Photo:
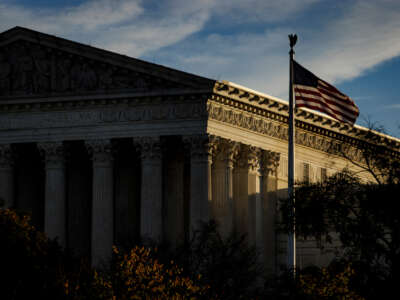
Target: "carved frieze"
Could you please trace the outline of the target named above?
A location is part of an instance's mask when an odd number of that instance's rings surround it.
[[[120,123],[136,121],[176,120],[183,119],[203,119],[205,114],[200,111],[205,112],[205,106],[199,103],[185,104],[173,104],[141,106],[121,109],[103,110],[60,112],[36,113],[12,113],[0,115],[0,130],[20,129],[31,128],[41,128],[70,127],[72,123],[75,126],[82,126],[95,125],[109,123]]]
[[[219,105],[215,103],[209,102],[207,106],[208,116],[211,119],[222,122],[228,123],[232,125],[244,128],[249,130],[254,131],[271,136],[276,138],[283,139],[287,140],[288,135],[287,128],[278,123],[270,121],[254,114],[247,113],[243,111]]]
[[[288,139],[288,130],[286,124],[275,122],[260,116],[229,107],[217,104],[218,103],[208,102],[207,108],[209,119],[218,121],[266,135],[272,137],[287,141]],[[295,140],[296,144],[316,149],[317,150],[333,154],[340,152],[341,142],[327,137],[314,134],[300,129],[296,129],[295,136]]]
[[[80,92],[119,90],[146,91],[155,89],[184,88],[183,84],[168,81],[148,74],[136,72],[129,69],[116,66],[100,61],[80,56],[26,41],[20,40],[0,48],[0,96],[32,95],[66,93],[71,92],[75,93]]]

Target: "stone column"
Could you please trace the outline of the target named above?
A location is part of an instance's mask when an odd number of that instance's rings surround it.
[[[233,228],[233,171],[234,159],[237,155],[239,146],[239,143],[222,139],[218,139],[218,142],[216,148],[212,170],[212,217],[218,222],[220,226],[219,228],[222,235],[226,237],[232,232]]]
[[[247,234],[249,243],[251,245],[255,245],[256,241],[256,202],[260,193],[260,186],[258,181],[259,157],[258,158],[259,149],[251,146],[242,145],[240,151],[239,157],[236,163],[235,176],[235,192],[234,201],[235,205],[234,212],[234,217],[235,231],[240,234]]]
[[[134,140],[140,153],[141,157],[141,203],[140,232],[142,237],[152,239],[158,241],[162,239],[162,153],[159,137],[143,137]]]
[[[62,142],[46,142],[44,143],[38,143],[37,145],[45,163],[45,194],[44,229],[47,235],[51,238],[57,238],[61,246],[66,247],[66,231],[67,227],[66,220],[66,179],[65,156],[64,147]]]
[[[212,196],[211,170],[212,160],[212,154],[215,148],[215,137],[207,135],[196,135],[184,137],[184,141],[190,152],[190,191],[189,226],[190,234],[192,234],[193,230],[197,230],[201,222],[207,222],[209,221]]]
[[[272,275],[276,274],[277,254],[276,228],[277,198],[276,192],[277,188],[277,181],[276,179],[280,156],[279,153],[266,150],[262,150],[260,157],[260,194],[261,196],[257,206],[257,215],[256,234],[257,246],[260,251],[260,259],[264,266],[267,274]]]
[[[0,207],[9,208],[14,206],[14,160],[11,145],[7,144],[2,144],[0,147],[0,203]]]
[[[90,140],[85,142],[86,146],[91,157],[93,166],[92,197],[92,217],[91,240],[91,260],[92,266],[100,266],[104,263],[108,262],[112,255],[112,247],[114,239],[114,224],[113,220],[114,214],[114,207],[113,198],[114,200],[113,160],[112,149],[110,140]]]

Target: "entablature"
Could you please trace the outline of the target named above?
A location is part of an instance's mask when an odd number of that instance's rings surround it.
[[[245,88],[233,83],[225,81],[217,81],[215,85],[214,90],[208,109],[213,119],[248,129],[284,140],[287,140],[288,107],[288,103],[280,99]],[[392,156],[400,158],[400,140],[360,126],[354,126],[336,121],[330,117],[305,109],[295,109],[296,125],[296,144],[302,145],[326,152],[334,152],[339,150],[342,143],[357,149],[361,149],[365,147],[383,146],[387,148],[387,153]],[[243,112],[242,117],[229,117],[230,114],[240,114],[240,110]],[[273,129],[265,132],[266,127]],[[237,122],[242,118],[246,120]],[[326,141],[321,143],[321,139]],[[325,146],[320,147],[321,144]]]

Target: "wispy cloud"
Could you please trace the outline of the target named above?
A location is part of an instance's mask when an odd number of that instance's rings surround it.
[[[342,9],[338,9],[337,13],[323,14],[324,19],[321,26],[310,27],[307,23],[298,23],[290,27],[278,26],[260,33],[209,34],[206,38],[201,36],[194,39],[189,39],[175,47],[164,49],[156,53],[162,61],[185,70],[216,78],[221,78],[233,81],[270,94],[286,99],[288,92],[288,45],[287,34],[294,32],[300,33],[300,41],[296,51],[298,60],[304,65],[309,68],[319,76],[334,83],[355,78],[383,62],[400,54],[400,3],[393,1],[370,1],[364,0],[355,2],[344,2]]]
[[[228,24],[235,23],[244,23],[261,21],[269,23],[284,20],[294,13],[313,3],[322,0],[284,0],[280,1],[250,0],[245,2],[238,0],[222,0],[218,1],[208,0],[193,1],[179,0],[154,1],[148,0],[89,0],[78,5],[67,6],[62,9],[54,8],[40,9],[13,4],[5,0],[0,0],[0,30],[4,30],[16,25],[23,26],[105,48],[133,56],[139,56],[166,46],[172,45],[205,28],[207,23],[212,20],[213,24],[220,22]]]
[[[319,31],[313,32],[313,36],[310,40],[310,44],[306,48],[304,57],[305,62],[320,74],[331,81],[339,81],[353,78],[358,76],[367,70],[374,66],[400,54],[400,3],[397,1],[375,1],[361,0],[348,7],[343,15],[335,18],[326,24],[326,28]]]
[[[282,0],[278,1],[258,0],[220,0],[215,2],[215,7],[213,14],[217,16],[219,20],[223,19],[223,22],[236,23],[263,22],[267,23],[280,22],[284,21],[313,4],[322,1],[320,0]]]
[[[324,0],[286,0],[278,1],[256,0],[221,0],[217,1],[207,0],[196,1],[174,0],[163,1],[139,0],[89,0],[79,5],[71,5],[61,10],[56,8],[38,9],[12,4],[8,1],[0,0],[0,30],[4,30],[16,25],[24,26],[50,33],[136,57],[157,57],[157,62],[214,78],[227,79],[276,96],[286,98],[288,87],[288,48],[287,33],[296,32],[300,34],[300,42],[296,48],[297,56],[300,62],[323,78],[334,83],[354,78],[383,62],[400,54],[400,5],[398,1],[385,0],[381,1],[365,0],[340,2],[340,9],[312,14],[320,18],[319,26],[310,26],[311,19],[299,18],[302,12],[310,8],[323,9]],[[231,32],[229,26],[225,26],[225,32],[212,32],[216,23],[235,26],[236,30]],[[266,30],[246,30],[246,24],[251,25],[258,21]]]
[[[210,5],[201,6],[178,0],[172,1],[158,7],[158,11],[146,10],[142,0],[91,0],[76,6],[67,7],[62,9],[51,8],[38,10],[31,7],[25,7],[0,1],[0,30],[4,30],[17,25],[26,27],[52,34],[58,35],[85,43],[89,43],[104,48],[132,56],[139,56],[148,51],[157,49],[180,41],[189,35],[202,29],[210,14]]]
[[[143,13],[143,9],[141,5],[141,0],[115,0],[111,1],[105,0],[91,0],[76,6],[67,7],[62,9],[58,8],[41,8],[27,7],[0,1],[0,28],[5,29],[9,27],[18,25],[25,26],[52,33],[65,34],[76,34],[84,32],[91,33],[96,33],[96,31],[102,29],[106,26],[110,26],[117,25],[123,22],[131,21]]]
[[[108,49],[134,56],[140,56],[151,50],[157,50],[161,48],[175,43],[201,30],[211,15],[208,6],[191,5],[187,2],[180,5],[169,3],[170,5],[159,8],[163,13],[152,14],[144,16],[133,22],[129,22],[122,26],[111,27],[106,31],[104,36],[99,39],[97,42]],[[182,2],[176,0],[172,2]]]

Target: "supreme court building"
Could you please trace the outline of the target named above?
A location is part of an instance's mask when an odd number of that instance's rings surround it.
[[[288,103],[281,100],[226,81],[216,81],[23,28],[16,27],[0,34],[0,197],[7,206],[31,213],[33,223],[52,237],[57,237],[62,245],[74,249],[78,254],[90,255],[94,266],[110,257],[113,244],[130,245],[141,236],[173,243],[188,237],[201,221],[217,219],[222,235],[232,232],[247,233],[249,242],[261,250],[263,263],[272,274],[286,263],[287,236],[277,233],[277,199],[287,195]],[[332,149],[343,144],[350,145],[356,157],[358,143],[364,139],[368,130],[359,126],[351,127],[319,114],[299,109],[296,113],[296,180],[318,181],[345,167],[347,162],[330,154]],[[323,254],[311,241],[298,241],[297,257],[300,267],[309,264],[323,264],[332,254],[327,250]],[[400,149],[400,140],[378,134],[379,139],[394,149]]]

